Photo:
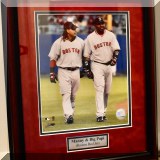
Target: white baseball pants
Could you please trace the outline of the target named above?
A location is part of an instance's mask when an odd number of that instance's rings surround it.
[[[65,118],[68,118],[71,114],[73,117],[75,106],[75,97],[80,85],[80,73],[79,69],[77,69],[74,71],[70,71],[65,69],[59,68],[58,71],[58,78],[60,89],[60,91],[62,95],[62,104]]]
[[[112,82],[112,67],[110,65],[106,65],[94,62],[92,62],[91,67],[92,71],[94,75],[94,86],[96,90],[96,105],[97,109],[96,116],[99,117],[105,116],[106,109],[108,100],[108,95],[110,91]]]

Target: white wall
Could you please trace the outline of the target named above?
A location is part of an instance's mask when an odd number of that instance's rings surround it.
[[[158,107],[157,105],[158,113],[158,143],[159,141],[158,146],[160,152],[160,0],[155,7],[155,14],[156,12],[155,16],[156,14],[155,19],[155,24],[156,30],[155,34],[156,38],[156,54],[157,58],[156,56],[157,68],[157,101]]]
[[[1,160],[3,156],[4,157],[7,153],[9,153],[8,136],[7,118],[6,111],[6,93],[5,88],[4,71],[4,65],[3,54],[2,37],[2,33],[1,16],[1,4],[0,6],[0,158]]]

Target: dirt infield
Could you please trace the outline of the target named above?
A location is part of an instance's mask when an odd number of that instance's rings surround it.
[[[127,100],[123,102],[117,104],[116,107],[118,109],[123,108],[126,112],[127,114],[128,112],[128,105],[129,105]]]

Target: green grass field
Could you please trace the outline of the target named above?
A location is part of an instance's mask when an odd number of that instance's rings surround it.
[[[62,106],[62,98],[59,91],[59,87],[58,83],[54,84],[55,83],[50,83],[49,78],[49,76],[43,76],[42,75],[40,84],[41,98],[41,113],[42,125],[42,129],[44,133],[48,132],[67,131],[83,129],[98,128],[106,127],[111,126],[117,126],[121,124],[128,124],[128,113],[124,120],[118,120],[116,117],[116,112],[117,108],[124,108],[127,112],[128,108],[128,104],[127,77],[125,76],[117,76],[113,77],[113,80],[111,92],[109,96],[107,115],[108,120],[100,123],[96,122],[96,116],[95,95],[95,91],[93,83],[93,81],[87,78],[81,78],[81,83],[80,88],[77,94],[76,101],[76,107],[74,119],[74,124],[70,124],[70,125],[64,123],[63,111]],[[50,120],[45,120],[46,117],[51,117],[53,116],[55,117],[54,121]],[[53,122],[56,124],[53,126],[49,126],[47,125],[52,123]]]

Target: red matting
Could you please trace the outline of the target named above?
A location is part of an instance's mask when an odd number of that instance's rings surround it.
[[[66,137],[82,136],[89,135],[109,133],[109,148],[104,149],[84,151],[72,153],[68,153],[66,156],[71,159],[75,156],[76,159],[101,157],[111,155],[118,155],[130,153],[134,153],[143,152],[147,150],[146,138],[146,112],[145,103],[146,99],[145,90],[145,70],[144,59],[145,53],[144,54],[143,36],[143,15],[142,8],[135,7],[135,8],[128,7],[124,8],[120,7],[114,8],[81,8],[83,7],[75,8],[31,8],[33,7],[26,8],[22,8],[18,7],[19,35],[19,40],[20,46],[25,46],[23,52],[20,57],[21,69],[22,91],[23,112],[24,116],[24,122],[25,144],[26,153],[52,153],[56,154],[61,153],[60,155],[61,159],[63,154],[67,153],[66,142]],[[131,78],[132,114],[132,118],[133,126],[129,128],[95,131],[90,131],[70,133],[54,135],[42,136],[39,135],[39,128],[38,105],[37,82],[36,49],[35,32],[34,15],[34,11],[55,11],[53,10],[60,11],[125,11],[129,11],[130,23],[130,46],[131,68]]]

